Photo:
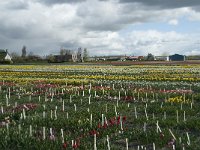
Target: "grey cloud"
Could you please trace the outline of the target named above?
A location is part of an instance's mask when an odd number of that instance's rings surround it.
[[[83,2],[87,0],[41,0],[43,1],[39,0],[38,1],[38,2],[43,3],[47,5],[61,4],[68,3],[72,3],[70,4],[76,3]]]
[[[12,1],[8,3],[7,2],[6,8],[12,10],[19,10],[28,9],[29,6],[27,2],[23,1]]]
[[[200,5],[200,1],[198,0],[120,0],[121,3],[138,3],[148,6],[157,7],[163,9],[163,8],[165,9],[186,7],[192,7]]]

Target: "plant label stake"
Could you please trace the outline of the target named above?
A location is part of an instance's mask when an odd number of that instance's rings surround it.
[[[145,121],[144,123],[144,127],[143,128],[144,132],[146,132],[146,127],[147,125]]]
[[[82,92],[82,96],[84,97],[85,96],[84,89]]]
[[[110,147],[109,138],[107,134],[107,146],[108,150],[110,150]]]
[[[186,132],[187,138],[188,139],[187,143],[190,147],[191,142],[190,144],[190,138],[188,132]]]
[[[64,113],[65,109],[65,103],[63,99],[62,106],[62,110]]]
[[[170,128],[169,131],[173,138],[176,140],[176,138],[172,131],[171,130]]]
[[[90,114],[90,127],[92,127],[92,114]]]
[[[42,97],[38,96],[38,100],[40,103],[41,98]]]
[[[25,109],[23,107],[23,118],[26,119]]]
[[[52,120],[53,116],[53,110],[51,110],[51,116],[50,114]]]
[[[147,112],[145,107],[145,114],[147,121],[148,119],[148,117]]]
[[[91,103],[91,97],[90,95],[88,100],[89,106]]]
[[[74,104],[74,108],[75,112],[77,111],[76,104]]]
[[[102,114],[102,127],[104,124],[104,114]]]
[[[134,105],[135,113],[135,117],[137,120],[137,109]]]
[[[31,124],[29,128],[30,132],[30,137],[32,137],[32,126]]]
[[[126,138],[126,150],[128,150],[128,138]]]
[[[153,143],[153,150],[157,150],[155,148],[155,143]]]
[[[21,131],[21,124],[19,124],[18,127],[18,132],[20,135]]]
[[[185,112],[184,110],[184,123],[186,121],[186,117]]]
[[[64,143],[64,138],[63,129],[61,129],[61,133],[62,143]]]
[[[72,96],[70,94],[70,103],[72,103]]]
[[[45,131],[45,127],[43,127],[43,140],[47,139],[46,138]]]
[[[97,95],[96,91],[95,89],[94,95],[96,98]]]
[[[45,118],[45,115],[46,117],[45,111],[43,111],[43,118]]]
[[[96,134],[94,134],[94,150],[97,150],[96,141]]]
[[[2,105],[1,107],[1,113],[3,114],[4,113],[4,109]]]

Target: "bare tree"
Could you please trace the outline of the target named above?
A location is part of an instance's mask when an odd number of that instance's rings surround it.
[[[26,52],[27,54],[26,50],[26,46],[23,46],[22,49],[22,55],[21,55],[24,59],[26,56]]]

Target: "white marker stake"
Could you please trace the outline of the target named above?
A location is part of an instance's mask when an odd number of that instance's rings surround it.
[[[50,136],[52,136],[53,135],[52,128],[50,128]]]
[[[62,111],[65,111],[65,103],[63,99],[62,107]]]
[[[44,126],[43,128],[43,140],[45,140],[46,139],[45,128]]]
[[[137,110],[135,106],[134,105],[135,113],[135,117],[137,120]]]
[[[148,117],[147,112],[145,107],[145,114],[147,121],[148,119]]]
[[[64,143],[64,136],[63,129],[61,129],[61,133],[62,143]]]
[[[104,124],[104,114],[102,114],[102,127]]]
[[[146,122],[144,122],[144,124],[143,131],[146,132]]]
[[[90,114],[90,127],[92,127],[92,114]]]
[[[66,113],[67,117],[68,120],[69,116],[68,112],[67,111],[67,115]]]
[[[10,87],[7,89],[9,90],[8,97],[10,100]]]
[[[38,100],[40,103],[41,98],[39,95]]]
[[[53,111],[51,109],[51,116],[50,114],[52,120],[53,116]]]
[[[173,138],[176,140],[176,138],[174,134],[172,132],[170,128],[169,131]]]
[[[89,106],[91,104],[91,100],[90,95],[88,100]]]
[[[82,95],[84,98],[85,95],[84,91],[83,89]]]
[[[3,115],[4,111],[3,106],[1,106],[1,112]]]
[[[43,113],[43,118],[45,118],[46,114],[44,110]]]
[[[190,145],[191,143],[190,142],[190,138],[188,132],[186,132],[187,138],[188,139],[187,144]]]
[[[120,100],[121,99],[120,92],[119,90],[118,99]]]
[[[128,138],[126,138],[126,150],[128,150]]]
[[[25,109],[23,107],[23,118],[26,119]]]
[[[110,150],[110,147],[109,138],[107,134],[107,146],[108,150]]]
[[[6,94],[6,106],[9,106],[8,98]]]
[[[19,124],[18,127],[18,132],[20,135],[21,131],[21,124]]]
[[[157,150],[155,148],[155,143],[153,143],[153,150]]]
[[[191,101],[191,110],[193,107],[193,103]]]
[[[94,134],[94,150],[97,150],[96,141],[96,134]]]
[[[32,125],[31,124],[29,129],[30,131],[30,137],[32,137]]]
[[[72,98],[70,94],[70,103],[72,103]]]
[[[74,108],[75,112],[77,111],[76,104],[74,104]]]

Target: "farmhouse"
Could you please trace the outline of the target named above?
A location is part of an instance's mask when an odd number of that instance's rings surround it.
[[[7,50],[0,49],[0,63],[11,62],[12,62],[12,59]]]
[[[173,54],[175,55],[170,55],[169,58],[170,61],[185,61],[186,56],[185,55]]]
[[[54,55],[53,63],[54,62],[58,63],[65,62],[76,62],[77,60],[77,55],[75,54],[67,54],[63,55]]]
[[[169,56],[155,56],[155,60],[158,61],[169,61]]]

